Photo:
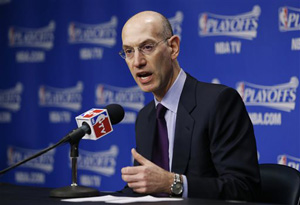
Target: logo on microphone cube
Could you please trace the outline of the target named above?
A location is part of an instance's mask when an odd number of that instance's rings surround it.
[[[111,132],[112,131],[112,127],[109,119],[108,114],[106,111],[103,111],[100,115],[93,117],[92,120],[93,131],[95,132],[95,135],[97,139]]]
[[[89,139],[96,140],[100,138],[113,131],[113,130],[109,117],[108,113],[106,109],[96,109],[94,108],[76,117],[77,125],[81,126],[83,122],[85,122],[90,126],[91,130],[91,134],[87,134],[82,138],[85,139]]]

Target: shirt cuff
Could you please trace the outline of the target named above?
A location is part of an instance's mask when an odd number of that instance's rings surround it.
[[[188,198],[188,184],[187,179],[185,175],[182,175],[183,179],[183,192],[182,197],[184,198]]]

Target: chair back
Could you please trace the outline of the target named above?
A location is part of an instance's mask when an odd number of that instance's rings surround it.
[[[261,184],[261,191],[260,202],[269,203],[286,204],[295,205],[299,205],[300,193],[300,172],[293,168],[284,165],[274,164],[260,164]]]

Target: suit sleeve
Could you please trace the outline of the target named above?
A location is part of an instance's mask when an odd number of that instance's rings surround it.
[[[253,201],[259,193],[260,187],[260,179],[257,158],[257,151],[253,127],[243,102],[238,93],[233,88],[224,88],[218,95],[214,105],[209,113],[208,133],[209,137],[211,157],[217,173],[217,177],[203,177],[187,176],[188,182],[188,196],[192,197],[223,199],[231,199]]]

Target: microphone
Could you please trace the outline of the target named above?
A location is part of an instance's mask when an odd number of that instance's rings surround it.
[[[32,156],[25,159],[3,170],[0,170],[0,175],[1,175],[12,169],[25,163],[63,144],[67,142],[71,144],[76,144],[80,141],[83,136],[87,135],[87,139],[97,139],[107,134],[112,131],[112,125],[116,124],[122,121],[124,117],[124,111],[123,107],[118,104],[110,104],[105,107],[105,109],[94,109],[96,110],[100,110],[100,112],[94,114],[94,117],[86,118],[84,114],[80,115],[83,120],[81,124],[77,124],[82,126],[74,130],[61,139],[60,141],[53,145],[40,151]],[[99,130],[101,126],[103,130],[100,130],[100,134],[96,135],[97,131],[98,128],[94,128],[94,127],[89,125],[89,123],[92,124],[91,118],[95,119],[96,118],[95,122],[99,125]],[[92,135],[93,130],[95,135]],[[111,129],[108,133],[109,127]],[[101,113],[103,115],[100,117]]]
[[[76,117],[76,120],[78,128],[74,130],[66,136],[69,138],[68,141],[77,141],[81,139],[81,138],[85,139],[96,140],[108,134],[113,131],[112,125],[116,124],[122,121],[124,117],[124,110],[122,106],[118,104],[110,104],[103,109],[93,108]]]
[[[72,182],[71,186],[63,187],[55,189],[50,192],[50,197],[66,198],[73,197],[85,197],[98,196],[100,192],[96,189],[80,186],[77,185],[77,168],[78,146],[79,142],[82,138],[96,140],[113,131],[112,124],[116,124],[123,120],[124,116],[124,110],[121,105],[115,104],[111,104],[102,109],[98,109],[94,108],[80,115],[75,118],[79,127],[68,134],[65,137],[55,144],[22,161],[19,162],[5,169],[0,171],[0,175],[1,175],[14,168],[49,151],[50,150],[55,148],[64,143],[69,142],[71,146],[71,150],[70,155],[72,162]]]
[[[73,197],[85,197],[98,196],[99,194],[99,190],[91,188],[77,185],[77,157],[79,156],[78,151],[78,145],[81,138],[96,140],[113,131],[112,124],[116,124],[120,122],[124,117],[124,109],[120,105],[116,104],[111,104],[102,109],[98,109],[94,108],[76,117],[77,125],[80,127],[66,136],[66,140],[70,143],[71,149],[70,156],[72,160],[72,182],[71,186],[63,187],[55,189],[50,192],[50,197],[66,198]]]

